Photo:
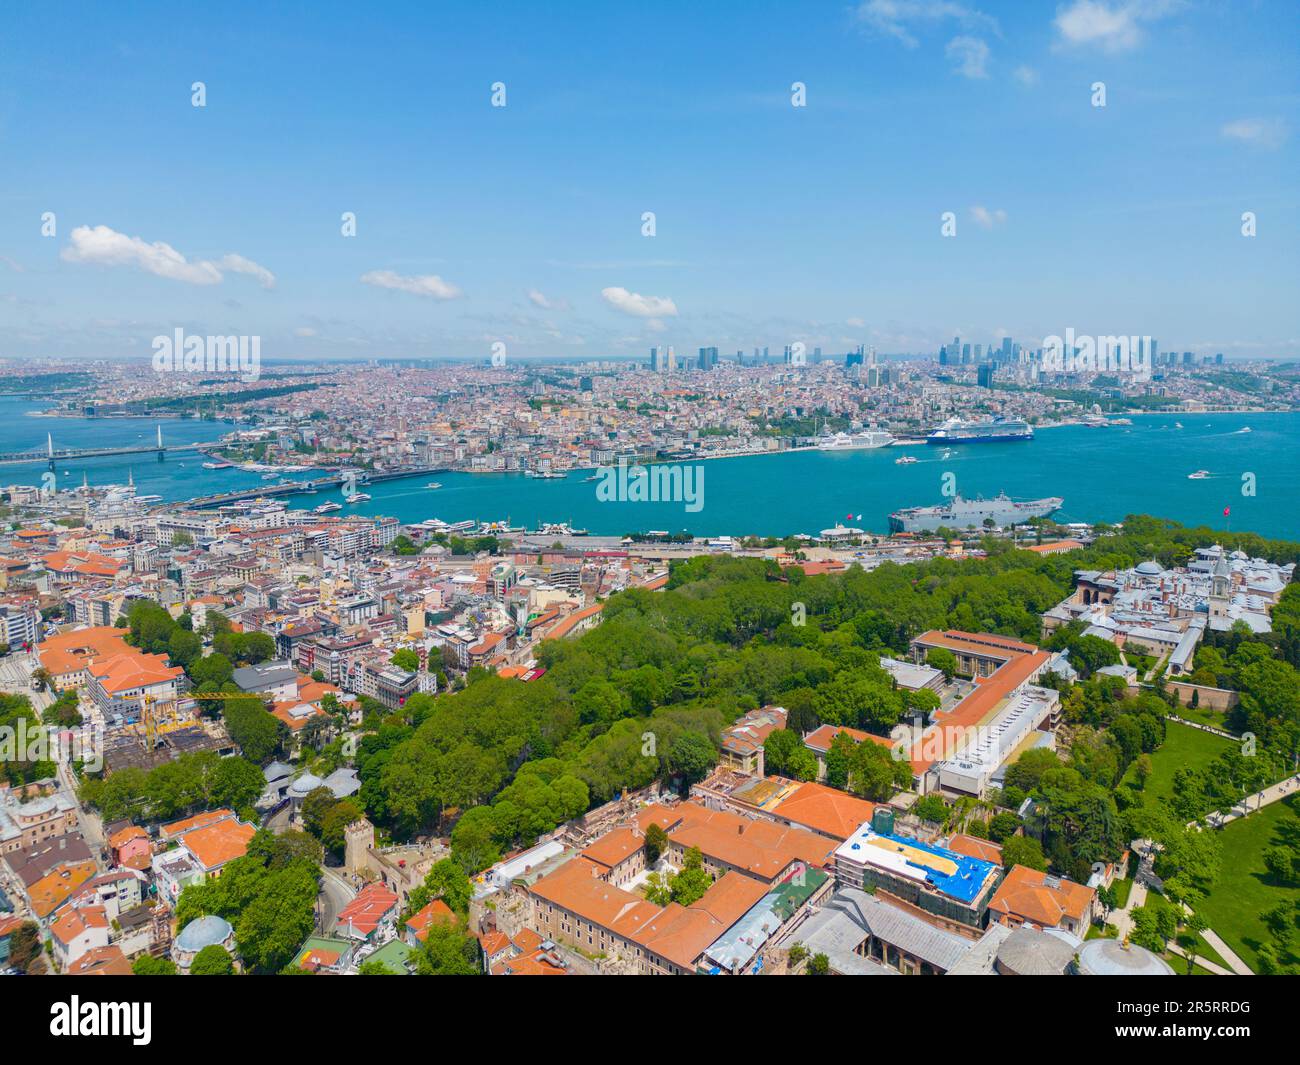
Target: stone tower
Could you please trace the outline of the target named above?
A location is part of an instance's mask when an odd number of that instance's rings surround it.
[[[345,868],[351,875],[368,870],[370,862],[369,853],[373,850],[375,838],[374,825],[365,818],[361,818],[345,827]]]

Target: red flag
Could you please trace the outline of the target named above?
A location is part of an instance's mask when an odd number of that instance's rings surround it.
[[[1230,507],[1225,507],[1223,513],[1225,517],[1230,516]]]

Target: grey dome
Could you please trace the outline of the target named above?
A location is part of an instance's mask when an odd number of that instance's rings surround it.
[[[289,786],[288,793],[291,797],[302,798],[317,788],[323,786],[322,779],[311,773],[306,773],[298,778]]]
[[[1147,949],[1132,943],[1124,944],[1117,940],[1108,938],[1086,941],[1078,953],[1078,965],[1081,975],[1174,975],[1174,971],[1170,965]]]
[[[208,915],[197,919],[188,924],[176,938],[175,944],[182,952],[195,953],[210,945],[223,945],[232,934],[233,930],[231,925],[220,916]]]

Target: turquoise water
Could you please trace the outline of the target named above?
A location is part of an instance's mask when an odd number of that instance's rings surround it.
[[[713,460],[693,465],[703,469],[703,507],[687,512],[685,503],[599,501],[590,471],[575,472],[564,480],[531,479],[517,474],[440,473],[366,487],[373,500],[348,507],[347,512],[390,515],[408,523],[434,517],[446,520],[506,520],[532,528],[541,522],[566,522],[602,535],[657,529],[717,535],[814,533],[841,522],[883,533],[890,510],[943,502],[943,476],[950,473],[962,495],[1007,493],[1015,498],[1064,497],[1061,520],[1118,521],[1129,513],[1148,513],[1183,521],[1300,540],[1300,413],[1135,416],[1131,427],[1090,428],[1074,426],[1040,430],[1032,442],[957,446],[945,461],[939,448],[923,446],[843,453],[803,452]],[[139,490],[172,500],[263,484],[257,474],[202,470],[200,456],[170,456],[162,463],[144,454],[128,460],[92,460],[60,466],[60,484],[80,484],[83,469],[92,484],[123,483],[132,469]],[[41,446],[47,430],[64,446],[117,446],[152,438],[155,420],[30,419],[21,413],[40,404],[0,399],[0,451]],[[171,442],[212,440],[230,428],[224,424],[166,421],[163,435]],[[0,467],[0,484],[37,484],[44,465]],[[342,497],[335,490],[295,499],[304,508]],[[1243,495],[1243,474],[1254,474],[1255,495]],[[917,456],[918,463],[899,466],[894,460],[905,453]],[[1211,473],[1207,479],[1189,480],[1187,475],[1201,468]],[[434,479],[444,486],[434,491],[424,486]]]

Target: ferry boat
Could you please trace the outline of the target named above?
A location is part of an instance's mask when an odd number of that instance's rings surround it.
[[[343,509],[341,504],[334,502],[327,502],[314,508],[313,512],[317,514],[325,514],[340,511]]]
[[[909,455],[899,457],[895,460],[895,464],[903,465],[904,464],[913,464],[919,461],[916,457]]]
[[[351,503],[357,503],[370,501],[373,497],[369,494],[365,493],[353,493],[351,496],[347,497],[346,502]]]
[[[1024,420],[999,418],[983,421],[967,421],[954,417],[947,420],[927,436],[927,443],[933,445],[992,442],[1028,441],[1033,439],[1033,428]]]
[[[438,489],[442,487],[441,483],[437,482],[431,482],[426,485],[426,488],[431,489]]]
[[[1211,476],[1210,472],[1205,470],[1198,470],[1188,475],[1188,479],[1206,479]]]
[[[527,470],[525,476],[538,479],[566,479],[566,473],[551,471]]]
[[[963,529],[970,526],[981,527],[985,520],[991,520],[997,525],[1017,524],[1036,518],[1049,516],[1063,505],[1063,498],[1055,497],[1019,502],[1003,494],[987,501],[980,497],[970,500],[957,496],[951,502],[936,506],[904,508],[889,515],[890,532],[909,532],[932,531],[941,527]]]
[[[221,461],[219,462],[206,462],[202,463],[202,468],[213,470],[228,469],[233,468],[233,464],[228,462]]]

